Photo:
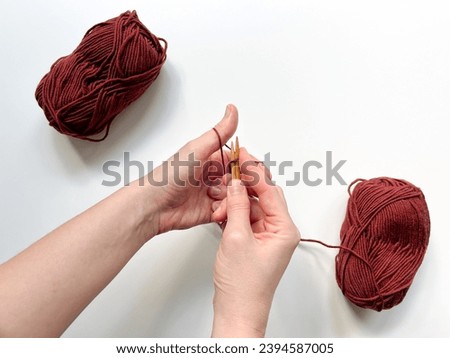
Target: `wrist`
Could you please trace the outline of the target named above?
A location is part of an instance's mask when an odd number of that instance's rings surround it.
[[[253,324],[249,324],[249,323],[242,320],[235,320],[229,317],[226,317],[219,315],[214,314],[214,319],[212,333],[212,338],[264,338],[265,334],[266,326],[257,327]]]
[[[141,186],[138,181],[133,181],[130,185],[120,189],[125,192],[130,203],[130,210],[127,211],[133,221],[132,227],[133,226],[136,237],[140,238],[144,244],[159,233],[159,214],[160,216],[159,206],[155,197],[154,188],[150,186]]]
[[[220,297],[216,294],[214,298],[214,319],[213,324],[212,337],[253,338],[264,337],[267,325],[271,304],[271,299],[269,302],[256,300],[246,299],[241,302],[228,298]]]

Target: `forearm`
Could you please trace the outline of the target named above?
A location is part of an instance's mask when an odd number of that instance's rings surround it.
[[[145,188],[132,186],[123,188],[104,200],[55,230],[12,259],[0,266],[0,336],[60,336],[79,314],[117,274],[146,241],[155,235],[157,218],[150,197]]]

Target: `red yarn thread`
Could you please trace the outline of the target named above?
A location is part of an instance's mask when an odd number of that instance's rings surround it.
[[[142,95],[158,76],[161,68],[166,59],[167,42],[163,39],[155,36],[141,23],[135,11],[127,11],[119,16],[98,24],[89,29],[80,43],[73,53],[57,60],[51,67],[50,71],[42,79],[37,87],[35,95],[39,105],[44,111],[50,125],[60,132],[70,136],[91,141],[101,141],[107,137],[112,120],[125,108]],[[90,137],[103,132],[103,137],[96,139]]]
[[[336,258],[336,280],[346,298],[358,306],[379,311],[390,308],[402,302],[424,257],[428,245],[430,232],[430,220],[427,205],[422,191],[412,184],[404,180],[381,177],[368,180],[357,179],[349,187],[350,197],[348,203],[346,216],[341,229],[341,248]]]

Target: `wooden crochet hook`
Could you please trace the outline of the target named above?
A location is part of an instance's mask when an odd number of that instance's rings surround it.
[[[232,141],[231,143],[230,152],[230,160],[232,179],[240,179],[240,173],[239,154],[240,150],[238,137],[236,137],[235,147]]]

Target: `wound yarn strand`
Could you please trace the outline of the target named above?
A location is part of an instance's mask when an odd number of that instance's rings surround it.
[[[357,179],[351,183],[348,189],[349,197],[346,216],[341,228],[341,245],[330,245],[318,240],[301,238],[301,242],[317,243],[328,248],[340,249],[335,259],[337,283],[345,297],[357,306],[378,311],[389,309],[402,302],[422,262],[428,245],[430,232],[430,218],[425,198],[421,190],[406,180],[384,177],[367,180]]]
[[[430,230],[430,219],[427,205],[422,190],[405,180],[385,177],[380,177],[368,180],[356,179],[349,187],[350,198],[348,202],[346,216],[341,228],[341,248],[335,259],[336,269],[336,280],[345,297],[358,306],[379,311],[391,308],[402,302],[423,260],[429,242]]]
[[[124,109],[143,94],[158,76],[166,58],[167,44],[165,40],[154,35],[141,23],[135,11],[127,11],[119,16],[98,24],[89,29],[78,46],[70,55],[60,58],[52,65],[50,70],[42,79],[37,87],[35,94],[38,104],[43,110],[51,126],[61,133],[77,138],[95,142],[102,141],[107,137],[113,119]]]

